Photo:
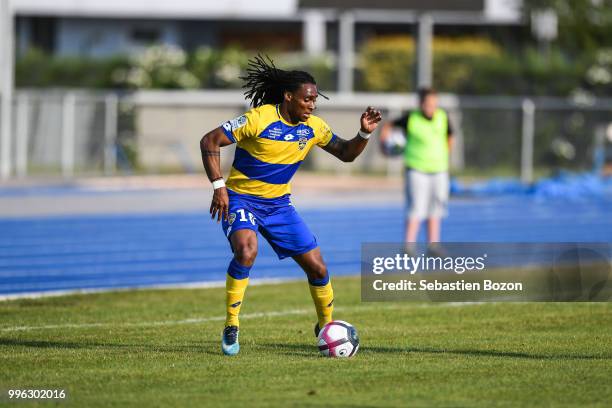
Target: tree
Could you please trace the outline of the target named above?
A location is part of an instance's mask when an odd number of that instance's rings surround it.
[[[532,10],[552,9],[557,13],[559,26],[557,45],[565,51],[573,54],[588,53],[594,53],[602,48],[612,47],[612,0],[524,0],[524,7],[525,15],[530,17]]]

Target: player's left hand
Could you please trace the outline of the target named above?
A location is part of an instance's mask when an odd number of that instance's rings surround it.
[[[364,113],[362,113],[360,121],[361,125],[361,131],[367,133],[371,133],[375,130],[382,118],[381,111],[377,110],[372,107],[368,107]]]

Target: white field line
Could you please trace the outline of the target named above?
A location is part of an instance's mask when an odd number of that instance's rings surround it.
[[[72,323],[35,326],[19,326],[7,327],[0,329],[0,333],[18,332],[38,330],[75,329],[106,327],[118,328],[171,326],[173,325],[197,324],[215,321],[224,321],[226,316],[210,316],[212,317],[191,318],[178,320],[174,320],[135,322],[102,322],[71,324]],[[451,302],[447,303],[431,303],[412,305],[408,307],[395,304],[367,304],[350,307],[341,307],[335,308],[336,311],[349,312],[373,309],[398,309],[441,307],[461,307],[463,306],[485,304],[478,302]],[[314,314],[313,308],[301,309],[243,314],[239,318],[246,319],[278,317],[294,315]]]
[[[12,294],[0,295],[0,302],[9,300],[24,299],[34,299],[72,295],[119,292],[149,290],[187,289],[215,288],[220,287],[225,287],[226,282],[224,281],[211,281],[195,282],[172,284],[165,284],[134,286],[111,288],[71,289],[20,293]],[[249,286],[265,284],[277,284],[301,281],[305,279],[293,278],[260,278],[249,282]]]

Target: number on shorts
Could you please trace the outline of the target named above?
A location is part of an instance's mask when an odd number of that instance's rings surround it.
[[[243,222],[250,221],[252,225],[255,225],[255,218],[251,212],[245,212],[245,210],[243,209],[238,209],[236,212],[240,214],[240,216],[239,220]],[[248,214],[248,221],[246,215],[246,214]]]

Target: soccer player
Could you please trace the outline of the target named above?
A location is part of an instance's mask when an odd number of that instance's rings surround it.
[[[345,162],[351,162],[364,150],[370,136],[381,120],[381,113],[369,106],[361,116],[359,132],[352,140],[345,140],[337,136],[323,120],[313,114],[319,94],[314,77],[303,71],[287,71],[276,68],[271,60],[259,56],[249,62],[244,88],[253,108],[243,115],[224,123],[204,136],[200,142],[203,164],[214,191],[210,209],[211,217],[221,223],[234,255],[227,269],[226,284],[226,319],[222,337],[222,352],[228,356],[239,353],[239,314],[249,278],[249,272],[255,261],[258,249],[257,231],[267,240],[280,259],[291,257],[306,273],[318,318],[314,333],[332,320],[333,292],[328,271],[315,237],[290,202],[290,180],[310,150],[316,145]],[[226,184],[220,170],[220,147],[236,143],[233,165]]]

